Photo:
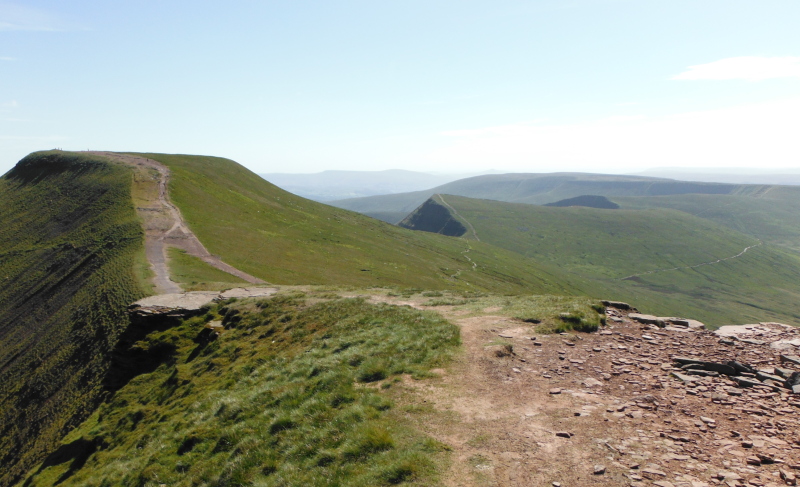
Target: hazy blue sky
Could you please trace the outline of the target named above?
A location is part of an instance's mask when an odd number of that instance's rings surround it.
[[[258,172],[311,172],[326,169],[406,169],[453,172],[489,169],[536,172],[566,170],[617,172],[660,166],[709,166],[799,167],[800,159],[800,1],[740,0],[378,1],[78,1],[0,2],[0,174],[31,151],[56,147],[73,150],[96,149],[210,154],[232,158]]]

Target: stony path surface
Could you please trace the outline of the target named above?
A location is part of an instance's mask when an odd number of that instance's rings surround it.
[[[147,258],[154,273],[153,281],[157,294],[173,294],[182,292],[180,286],[170,279],[166,250],[169,245],[185,250],[188,254],[199,258],[211,266],[254,284],[260,284],[265,282],[233,267],[210,253],[188,227],[179,210],[170,200],[168,193],[169,171],[167,167],[157,161],[137,156],[108,152],[93,151],[89,153],[137,167],[142,170],[136,177],[147,178],[151,173],[158,188],[146,201],[137,205],[137,213],[142,218],[145,231],[145,247]]]
[[[609,326],[598,334],[537,335],[529,324],[496,314],[497,309],[486,309],[482,316],[467,316],[456,308],[434,307],[461,327],[464,353],[450,369],[440,371],[440,379],[425,381],[404,380],[404,386],[436,411],[425,419],[423,429],[452,448],[453,464],[445,476],[446,486],[579,486],[736,487],[794,485],[800,470],[800,394],[793,394],[775,376],[800,370],[800,357],[795,364],[780,357],[798,353],[800,329],[772,323],[749,325],[721,333],[673,326],[662,328],[633,321],[624,310],[608,308]],[[753,367],[752,384],[746,374],[735,377],[701,371],[690,372],[681,360],[720,363],[733,361]],[[425,309],[424,303],[405,300],[395,303]]]

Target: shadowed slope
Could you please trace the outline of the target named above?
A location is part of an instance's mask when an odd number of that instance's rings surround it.
[[[451,236],[463,236],[467,230],[465,226],[460,222],[456,218],[447,207],[439,203],[435,196],[429,199],[397,225],[401,227],[413,230],[417,230]]]
[[[143,272],[143,235],[131,201],[131,170],[96,158],[60,152],[30,154],[0,180],[0,328],[0,465],[0,485],[7,485],[53,449],[64,433],[88,416],[102,397],[101,380],[108,367],[107,355],[128,323],[126,306],[143,295],[134,267]]]

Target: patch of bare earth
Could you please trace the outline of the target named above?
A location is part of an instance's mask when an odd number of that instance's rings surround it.
[[[432,407],[434,413],[421,415],[424,430],[453,449],[452,463],[443,478],[447,486],[577,486],[590,485],[682,487],[795,485],[795,474],[800,472],[799,396],[770,382],[745,388],[737,382],[742,377],[693,375],[686,381],[685,371],[673,358],[687,356],[714,363],[741,362],[766,373],[787,366],[779,356],[788,350],[771,348],[769,342],[732,342],[710,331],[667,329],[632,322],[622,310],[609,309],[610,317],[617,321],[598,334],[538,335],[531,326],[511,318],[491,314],[465,317],[444,306],[435,309],[460,326],[464,353],[437,379],[415,381],[409,378],[402,383],[416,399]],[[782,341],[800,337],[795,328],[779,328]],[[420,302],[403,302],[419,308]],[[780,372],[790,375],[791,367]]]

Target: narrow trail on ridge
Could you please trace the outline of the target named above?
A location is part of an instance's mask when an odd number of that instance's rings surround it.
[[[145,250],[147,259],[154,274],[153,281],[157,294],[172,294],[184,292],[179,285],[171,280],[168,266],[167,247],[171,246],[184,250],[190,255],[199,258],[213,267],[253,284],[262,284],[266,282],[250,275],[224,262],[218,257],[211,254],[188,227],[179,210],[170,200],[168,195],[169,169],[164,165],[154,160],[142,157],[111,152],[89,151],[88,153],[132,166],[138,170],[134,176],[141,188],[135,196],[137,213],[142,219],[145,236]]]
[[[653,270],[616,279],[617,280],[625,280],[646,275],[677,270],[698,268],[703,266],[716,264],[741,257],[751,249],[760,246],[764,243],[759,239],[759,243],[757,244],[746,247],[743,251],[733,256],[690,266],[684,266],[665,269],[661,269]]]
[[[481,241],[477,234],[476,230],[470,222],[465,218],[459,214],[457,210],[450,205],[450,204],[446,202],[441,194],[437,194],[442,203],[453,212],[453,214],[466,223],[472,233],[476,241]]]
[[[472,224],[462,216],[448,203],[444,199],[441,194],[437,194],[442,203],[448,208],[460,219],[465,222],[470,229],[472,233],[475,240],[480,241],[480,239],[477,235],[477,233]],[[468,261],[471,265],[473,270],[477,270],[478,265],[467,255],[472,249],[471,245],[467,244],[467,249],[461,252],[461,253]],[[454,274],[449,276],[454,279],[460,276],[463,270],[459,270]]]

